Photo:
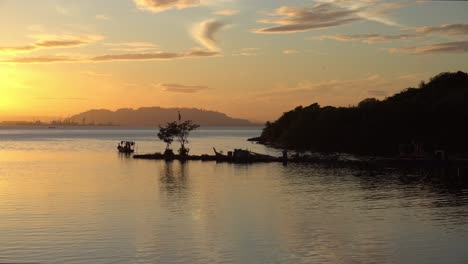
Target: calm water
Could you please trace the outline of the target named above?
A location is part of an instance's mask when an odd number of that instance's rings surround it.
[[[343,168],[325,168],[321,166],[268,164],[242,165],[190,162],[183,164],[128,159],[115,153],[117,141],[125,139],[138,141],[138,152],[163,151],[164,145],[156,141],[155,131],[142,129],[32,129],[0,128],[0,262],[81,263],[468,263],[468,190],[465,186],[451,185],[420,179],[387,169],[376,171],[360,171]],[[275,150],[245,142],[246,138],[259,135],[256,129],[209,129],[196,132],[190,145],[193,154],[212,153],[212,147],[226,151],[235,147],[242,147],[261,152],[276,154]]]

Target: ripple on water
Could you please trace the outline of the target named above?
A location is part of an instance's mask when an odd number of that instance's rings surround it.
[[[114,153],[116,137],[136,137],[146,152],[165,147],[153,141],[154,131],[117,131],[73,131],[69,132],[19,131],[16,136],[1,131],[0,166],[0,262],[83,263],[468,263],[465,246],[468,242],[468,189],[462,184],[449,184],[409,177],[394,170],[379,169],[366,171],[349,168],[334,168],[311,165],[291,164],[286,167],[279,164],[232,165],[208,162],[168,163],[127,159]],[[232,133],[211,131],[211,137],[195,136],[191,146],[194,153],[210,152],[213,145],[227,151],[234,146],[250,147],[260,152],[277,153],[273,150],[245,142],[245,135],[256,135],[250,131]]]

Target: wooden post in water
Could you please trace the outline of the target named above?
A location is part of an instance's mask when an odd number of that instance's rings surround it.
[[[288,162],[288,149],[287,151],[286,149],[282,151],[282,155],[283,165],[284,165],[286,166]]]

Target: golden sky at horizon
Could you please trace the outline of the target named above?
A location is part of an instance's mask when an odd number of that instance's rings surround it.
[[[373,97],[381,99],[407,87],[417,86],[419,82],[444,71],[468,71],[468,2],[454,1],[307,0],[276,1],[218,0],[148,0],[82,1],[48,0],[35,1],[21,0],[0,0],[0,120],[52,118],[62,118],[91,109],[103,109],[136,108],[148,106],[175,107],[192,107],[224,112],[230,116],[258,121],[274,120],[283,112],[300,105],[309,105],[315,102],[325,105],[343,106],[354,105],[364,98]]]

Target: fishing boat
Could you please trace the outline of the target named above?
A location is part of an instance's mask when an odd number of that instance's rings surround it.
[[[135,146],[136,146],[135,142],[131,141],[122,141],[118,144],[117,148],[119,152],[119,153],[123,153],[130,154],[135,152]]]

